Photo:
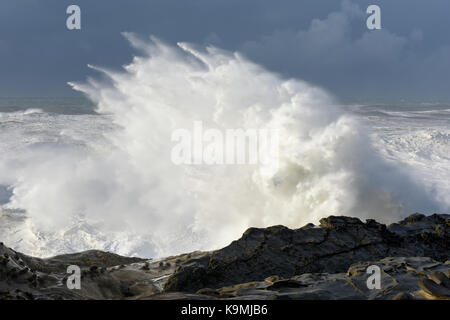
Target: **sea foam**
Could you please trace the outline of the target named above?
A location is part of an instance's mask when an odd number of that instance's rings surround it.
[[[71,83],[74,89],[82,92],[96,104],[98,112],[112,121],[112,127],[103,133],[109,147],[99,150],[86,141],[86,147],[54,143],[33,146],[24,151],[20,164],[14,166],[1,161],[0,183],[11,185],[12,197],[4,208],[25,210],[27,225],[14,239],[25,252],[46,255],[91,248],[111,250],[118,253],[146,256],[163,256],[187,251],[215,249],[227,245],[249,227],[263,227],[280,224],[295,228],[329,215],[346,215],[364,218],[376,218],[386,222],[397,220],[403,215],[418,211],[427,212],[447,210],[449,205],[436,197],[411,174],[404,165],[386,159],[373,144],[367,126],[340,108],[333,97],[324,90],[297,79],[286,79],[250,61],[239,53],[228,52],[211,46],[202,49],[186,43],[170,46],[153,37],[148,42],[131,34],[124,35],[141,54],[119,72],[90,66],[107,76],[108,81],[90,79],[85,83]],[[171,160],[171,133],[178,128],[190,128],[196,120],[210,127],[222,129],[277,129],[280,135],[278,171],[268,175],[257,165],[175,165]],[[10,237],[3,228],[2,237]]]

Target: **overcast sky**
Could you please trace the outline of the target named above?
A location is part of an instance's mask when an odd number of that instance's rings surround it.
[[[356,0],[350,1],[326,0],[106,0],[0,0],[0,96],[66,96],[76,94],[66,85],[67,81],[80,81],[93,74],[86,64],[119,68],[130,61],[134,53],[120,33],[124,31],[134,32],[143,36],[154,35],[170,43],[185,41],[201,44],[214,44],[225,49],[242,52],[251,59],[287,77],[296,77],[321,86],[343,100],[358,101],[420,100],[427,101],[450,101],[450,0]],[[71,4],[78,4],[82,11],[82,31],[70,31],[66,29],[66,8]],[[382,30],[367,30],[365,9],[371,4],[378,4],[382,11]]]

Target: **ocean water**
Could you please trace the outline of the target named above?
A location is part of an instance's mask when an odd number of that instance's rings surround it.
[[[185,43],[173,48],[155,39],[146,43],[128,34],[131,44],[144,52],[121,71],[99,70],[112,80],[107,83],[92,81],[71,85],[89,98],[0,98],[0,240],[19,251],[41,257],[96,248],[126,255],[154,257],[189,251],[214,249],[228,244],[248,228],[282,224],[295,228],[332,214],[372,218],[388,223],[417,211],[425,213],[448,212],[450,205],[450,105],[434,103],[383,105],[340,105],[328,92],[297,79],[284,79],[239,55],[214,48],[197,49]],[[171,141],[170,134],[175,128],[191,128],[198,119],[215,128],[277,128],[281,131],[280,164],[278,172],[268,175],[257,166],[176,166],[170,160]]]
[[[415,180],[424,185],[431,195],[437,198],[447,209],[450,204],[450,182],[449,178],[450,172],[450,104],[440,103],[406,103],[402,105],[382,105],[348,106],[348,110],[355,113],[361,120],[366,122],[371,133],[373,143],[386,160],[393,162],[401,163]]]

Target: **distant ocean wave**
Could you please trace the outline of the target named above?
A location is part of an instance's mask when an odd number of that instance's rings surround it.
[[[23,112],[33,112],[38,110],[42,112],[71,115],[86,114],[96,114],[95,109],[95,105],[89,100],[83,97],[50,98],[22,98],[14,97],[10,98],[0,97],[0,113]]]

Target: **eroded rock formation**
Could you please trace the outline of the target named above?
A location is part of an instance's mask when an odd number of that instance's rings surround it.
[[[0,299],[450,299],[449,229],[450,215],[436,214],[429,216],[415,214],[397,223],[387,226],[372,220],[363,222],[356,218],[330,216],[321,220],[319,226],[309,225],[293,230],[279,225],[262,229],[250,228],[238,239],[225,248],[210,252],[197,252],[156,260],[123,257],[118,255],[96,250],[44,259],[27,256],[0,244]],[[66,270],[69,265],[78,265],[81,269],[81,290],[70,290],[66,284],[68,276]],[[369,289],[366,283],[368,276],[366,270],[369,265],[377,265],[381,270],[381,289]]]

